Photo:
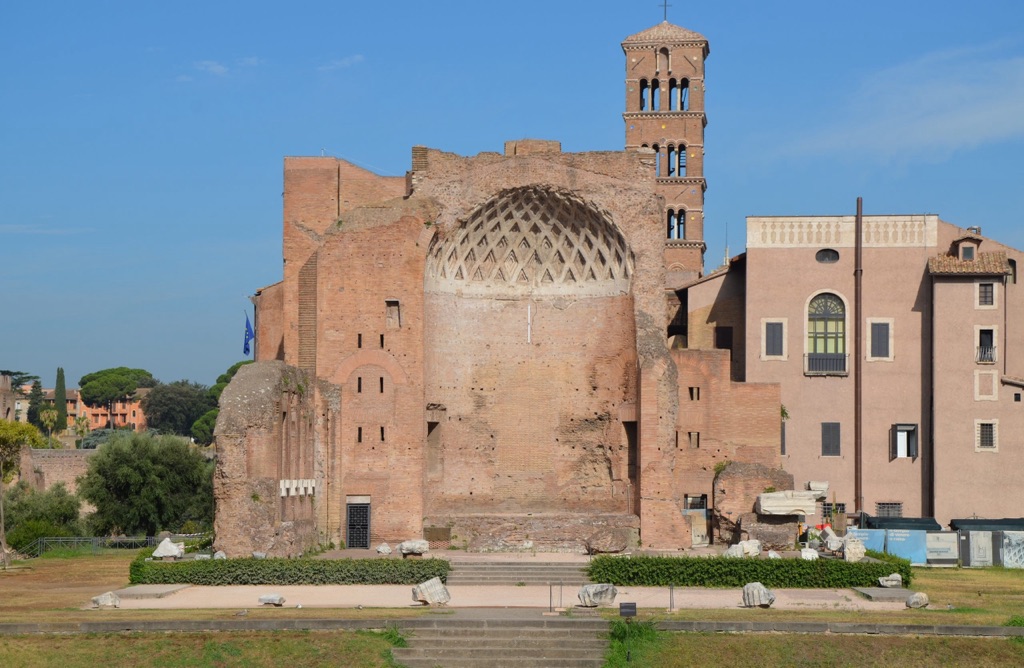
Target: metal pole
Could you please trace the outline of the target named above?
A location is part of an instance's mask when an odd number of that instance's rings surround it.
[[[855,306],[854,311],[855,331],[854,354],[850,357],[854,360],[855,378],[855,398],[854,433],[855,445],[854,461],[855,471],[854,489],[855,512],[863,512],[862,461],[862,400],[863,396],[862,373],[863,320],[862,316],[863,300],[863,224],[862,197],[857,197],[855,236],[856,251],[855,256]]]

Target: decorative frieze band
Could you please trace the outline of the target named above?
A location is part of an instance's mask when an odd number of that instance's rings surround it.
[[[813,247],[852,248],[855,244],[855,216],[818,216],[814,217],[747,217],[747,248],[786,248]],[[938,215],[902,215],[898,216],[865,216],[863,226],[863,242],[865,247],[887,248],[912,247],[934,247],[937,243]]]

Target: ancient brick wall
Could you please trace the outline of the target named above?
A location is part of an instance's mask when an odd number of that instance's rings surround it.
[[[22,448],[20,464],[21,478],[30,482],[37,490],[44,491],[59,483],[64,483],[68,491],[74,494],[77,490],[77,478],[87,472],[89,459],[97,450],[63,450]]]
[[[254,301],[256,312],[255,328],[254,332],[256,336],[254,356],[255,361],[278,360],[284,360],[285,353],[284,346],[284,314],[283,309],[284,285],[280,282],[257,291]]]
[[[328,235],[318,260],[318,330],[317,364],[323,395],[332,404],[331,421],[323,435],[325,466],[330,467],[320,522],[328,534],[344,541],[346,532],[344,511],[347,497],[368,497],[371,508],[371,542],[403,540],[422,535],[423,445],[426,430],[423,384],[423,269],[427,226],[433,215],[429,202],[407,202],[349,212],[342,226]]]
[[[297,556],[320,541],[314,522],[317,493],[315,482],[319,477],[314,465],[312,388],[305,374],[278,361],[268,361],[242,366],[222,394],[215,436],[218,458],[214,479],[216,547],[233,557],[246,556],[261,551],[271,556]]]

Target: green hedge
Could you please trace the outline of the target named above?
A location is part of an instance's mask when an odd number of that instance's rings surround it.
[[[772,559],[635,556],[631,557],[597,556],[588,566],[587,573],[591,582],[608,583],[620,586],[741,587],[750,582],[760,582],[768,587],[783,588],[838,588],[878,586],[878,578],[897,572],[901,575],[905,586],[910,585],[912,574],[909,561],[874,563],[850,563],[836,559],[821,559],[810,561],[799,559]]]
[[[144,551],[132,563],[130,569],[130,583],[136,584],[253,585],[398,584],[418,584],[435,577],[445,580],[450,568],[449,562],[441,559],[347,559],[331,560],[309,559],[257,559],[251,558],[216,560],[189,560],[176,562],[144,561],[150,551]]]

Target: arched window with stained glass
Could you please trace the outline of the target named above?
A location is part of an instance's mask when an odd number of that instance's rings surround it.
[[[843,374],[847,373],[846,336],[846,317],[845,304],[839,296],[831,293],[822,293],[812,299],[808,307],[807,340],[807,359],[806,372],[814,374]]]

